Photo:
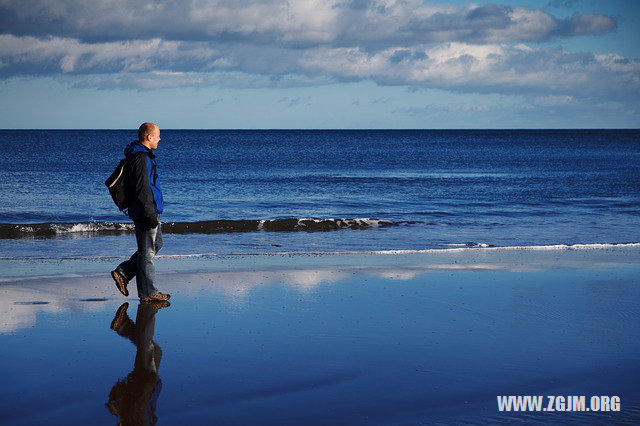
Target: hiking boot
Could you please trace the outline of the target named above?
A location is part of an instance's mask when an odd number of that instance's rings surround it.
[[[129,305],[127,301],[119,307],[111,324],[110,327],[113,331],[120,327],[125,320],[128,317],[126,312]]]
[[[141,302],[145,303],[161,301],[165,301],[169,300],[171,296],[169,294],[165,294],[160,292],[148,297],[141,298]]]
[[[127,282],[123,275],[119,272],[116,270],[112,271],[111,270],[111,275],[115,282],[117,288],[124,296],[128,296],[130,294],[129,293],[127,289]]]

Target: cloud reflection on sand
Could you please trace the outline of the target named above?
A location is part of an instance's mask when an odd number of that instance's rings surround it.
[[[320,268],[316,269],[254,270],[195,273],[164,273],[159,276],[164,289],[174,294],[192,297],[203,292],[222,292],[229,304],[242,304],[247,295],[256,288],[272,285],[283,285],[291,287],[302,294],[308,294],[321,285],[335,283],[354,274],[363,274],[391,280],[409,280],[429,272],[452,270],[496,270],[505,269],[505,265],[477,264],[458,265],[454,264],[432,264],[424,266],[399,268],[361,267]],[[4,279],[0,289],[0,311],[2,315],[0,322],[0,333],[10,333],[35,325],[38,313],[96,312],[112,308],[111,304],[122,302],[108,274],[97,276],[86,276],[32,277],[13,279]],[[135,293],[135,282],[131,282],[133,288]]]
[[[293,288],[301,293],[308,293],[321,284],[329,284],[343,279],[349,275],[348,271],[331,269],[302,269],[300,270],[286,270],[252,271],[179,274],[181,283],[176,283],[186,295],[193,296],[205,291],[223,292],[233,300],[238,301],[250,293],[252,289],[263,286],[283,284]],[[167,278],[172,277],[168,274]]]
[[[84,292],[82,287],[77,287],[78,294],[72,298],[67,298],[63,295],[56,293],[59,287],[42,285],[38,288],[31,287],[19,288],[20,283],[13,285],[3,285],[0,289],[0,312],[2,313],[0,321],[0,333],[8,333],[36,325],[37,314],[41,312],[53,313],[74,312],[95,312],[102,311],[105,307],[103,302],[110,300],[105,297],[96,297],[94,293],[90,293],[88,287]]]
[[[336,256],[334,260],[352,260],[351,265],[336,266],[325,262],[321,267],[309,267],[305,265],[297,267],[283,267],[279,261],[266,269],[242,269],[242,256],[226,270],[205,272],[171,272],[160,273],[158,278],[162,289],[177,296],[193,297],[204,292],[224,295],[226,304],[241,306],[254,289],[269,286],[289,286],[302,295],[308,295],[320,286],[336,283],[354,276],[371,276],[395,282],[415,279],[425,274],[438,272],[495,271],[525,272],[562,267],[574,269],[596,269],[631,261],[637,258],[635,248],[616,249],[610,247],[606,250],[504,250],[427,253],[399,266],[391,264],[378,266],[391,259],[385,257],[375,258],[379,264],[362,265],[374,258],[369,256],[361,257]],[[11,277],[0,277],[0,333],[10,333],[36,325],[38,313],[96,312],[109,309],[125,300],[117,292],[110,275],[106,272],[101,274],[69,274],[49,276]],[[390,260],[400,262],[409,259],[408,255],[401,254]],[[132,298],[127,300],[135,301],[135,282],[131,282]],[[203,259],[201,265],[209,265],[210,260]]]

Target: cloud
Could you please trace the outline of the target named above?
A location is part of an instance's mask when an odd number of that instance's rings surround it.
[[[288,97],[284,97],[280,99],[279,98],[278,103],[285,103],[288,107],[292,107],[298,105],[303,99],[300,97],[294,97],[292,98]],[[304,100],[308,102],[309,98],[307,96]]]
[[[458,6],[426,3],[420,0],[316,0],[298,1],[272,0],[167,0],[160,2],[77,0],[0,0],[0,78],[23,76],[54,76],[76,87],[115,88],[146,90],[181,87],[292,87],[324,84],[333,82],[370,80],[380,85],[403,85],[413,89],[425,87],[472,93],[534,94],[539,97],[601,98],[614,101],[638,98],[640,82],[640,62],[612,54],[568,53],[560,49],[531,48],[523,44],[579,35],[598,35],[614,30],[618,23],[606,15],[577,14],[561,20],[542,10],[496,5],[474,5]]]
[[[332,81],[324,77],[310,77],[295,75],[276,76],[253,74],[238,71],[228,72],[185,72],[152,71],[145,73],[119,73],[92,75],[66,75],[56,78],[76,88],[95,88],[102,90],[126,89],[144,91],[188,87],[213,87],[239,89],[279,88],[288,88],[317,86],[331,83]]]
[[[581,15],[575,14],[570,18],[559,22],[555,32],[558,36],[577,36],[601,34],[608,32],[617,28],[617,24],[611,17],[600,15]]]
[[[572,8],[577,6],[579,2],[579,0],[554,0],[547,3],[548,6],[558,8]]]
[[[460,6],[434,5],[418,0],[353,0],[349,1],[323,0],[290,1],[284,0],[210,0],[146,2],[135,0],[113,0],[108,2],[97,0],[2,0],[0,4],[0,26],[5,34],[74,38],[89,42],[160,38],[178,41],[210,41],[230,43],[273,44],[291,47],[308,47],[321,45],[383,47],[393,44],[411,45],[430,42],[457,41],[472,43],[490,43],[516,41],[541,41],[556,37],[570,37],[575,35],[598,34],[614,30],[617,24],[614,18],[603,15],[575,15],[568,19],[559,19],[543,11],[525,8],[493,5],[478,6],[474,5]]]
[[[504,109],[504,107],[496,107],[485,103],[469,102],[465,102],[461,103],[453,103],[441,105],[435,104],[429,104],[417,107],[406,107],[396,108],[391,111],[392,113],[396,114],[420,116],[450,116],[453,112],[456,116],[463,115],[476,115],[477,113],[496,112],[500,112],[499,110]]]
[[[525,42],[539,42],[559,37],[570,37],[578,35],[597,35],[616,29],[617,23],[612,17],[601,15],[575,15],[568,19],[558,19],[543,11],[519,7],[515,8],[504,6],[486,5],[465,10],[461,8],[451,12],[436,12],[432,14],[418,14],[407,23],[400,27],[400,31],[410,35],[421,35],[421,39],[413,39],[417,42],[431,41],[448,42],[457,41],[480,44],[486,43]]]
[[[193,86],[260,87],[286,87],[341,81],[371,80],[381,85],[401,85],[437,88],[462,92],[491,93],[534,93],[539,96],[558,95],[577,97],[602,97],[610,99],[628,99],[640,95],[640,61],[627,59],[617,54],[567,53],[560,49],[534,49],[524,45],[448,43],[407,47],[394,47],[372,52],[354,47],[301,49],[265,48],[230,49],[222,45],[213,46],[204,42],[182,42],[157,39],[120,42],[84,43],[75,39],[22,37],[0,35],[1,66],[0,75],[6,77],[14,75],[78,75],[86,77],[75,82],[78,87],[159,89],[169,87]]]
[[[534,104],[540,106],[547,107],[551,107],[569,105],[573,104],[575,101],[574,97],[563,95],[551,95],[547,96],[538,97],[534,99]]]
[[[186,43],[159,39],[96,43],[84,43],[75,39],[51,37],[41,39],[29,36],[25,37],[18,37],[11,35],[0,35],[0,51],[2,59],[0,75],[29,74],[83,73],[142,72],[158,70],[182,71],[227,69],[234,65],[230,60],[222,56],[218,51],[203,43]]]
[[[395,60],[397,49],[393,48],[371,53],[355,48],[318,49],[306,52],[301,60],[301,66],[312,73],[324,73],[345,81],[368,79],[384,85],[399,85],[424,86],[465,92],[513,94],[518,93],[554,94],[581,97],[632,98],[640,95],[640,61],[625,59],[618,55],[596,55],[589,53],[567,53],[559,49],[533,49],[522,45],[514,46],[491,44],[482,46],[459,43],[446,43],[441,45],[415,47],[420,56],[414,54],[399,62]]]

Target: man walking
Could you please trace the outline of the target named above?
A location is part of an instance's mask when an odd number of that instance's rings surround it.
[[[154,151],[160,140],[160,131],[157,125],[145,121],[138,130],[138,140],[132,142],[125,148],[124,153],[126,158],[125,173],[125,191],[131,199],[127,212],[130,218],[134,221],[137,246],[137,251],[127,260],[121,263],[111,274],[119,291],[125,296],[129,295],[127,284],[135,275],[138,295],[142,302],[167,301],[171,295],[159,292],[155,286],[155,270],[153,258],[163,245],[159,219],[159,215],[163,212],[163,200],[161,187],[159,183]]]

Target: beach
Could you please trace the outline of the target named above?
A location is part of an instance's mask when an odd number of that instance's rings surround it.
[[[0,386],[0,419],[6,424],[110,423],[139,414],[163,423],[276,424],[423,424],[567,422],[636,424],[640,416],[639,365],[640,247],[633,246],[507,248],[484,248],[366,253],[159,257],[157,262],[159,288],[172,294],[170,307],[149,310],[138,303],[133,282],[129,299],[118,294],[108,272],[119,258],[22,259],[4,260],[0,288],[0,358],[4,374]],[[551,396],[585,396],[587,409],[593,396],[619,397],[619,411],[597,412],[549,411],[503,412],[498,409],[497,396],[530,395]],[[136,388],[139,401],[127,405],[125,396]],[[133,330],[146,337],[145,346],[135,339]]]

